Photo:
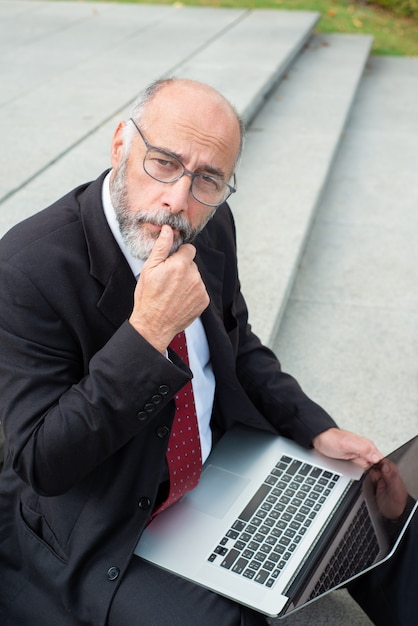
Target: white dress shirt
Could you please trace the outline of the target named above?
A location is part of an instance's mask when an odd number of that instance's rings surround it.
[[[192,382],[201,443],[202,463],[207,458],[212,446],[212,434],[210,426],[210,421],[213,405],[215,389],[215,379],[212,368],[208,344],[205,331],[201,321],[198,317],[189,327],[185,329],[190,368],[193,374]],[[102,191],[102,200],[105,216],[114,237],[126,259],[135,277],[139,277],[144,261],[133,257],[125,245],[122,238],[114,209],[111,202],[109,186],[110,172],[104,180]]]

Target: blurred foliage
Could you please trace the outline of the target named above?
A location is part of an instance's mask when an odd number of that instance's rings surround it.
[[[418,0],[373,0],[375,1],[368,4],[374,4],[389,10],[393,12],[394,15],[398,15],[407,17],[411,17],[418,21]]]
[[[411,16],[417,16],[418,0],[255,0],[124,0],[118,0],[122,2],[154,4],[164,4],[196,6],[207,6],[227,8],[270,9],[301,10],[317,11],[321,16],[316,28],[316,32],[323,33],[350,33],[365,34],[373,36],[373,42],[372,53],[382,55],[405,56],[418,56],[418,20]],[[117,0],[100,0],[104,1],[119,1]]]

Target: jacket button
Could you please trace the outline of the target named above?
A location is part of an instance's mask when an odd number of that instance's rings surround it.
[[[148,510],[151,506],[151,500],[147,497],[141,497],[138,502],[138,507],[142,510]]]
[[[159,426],[156,430],[158,437],[162,438],[162,439],[167,437],[169,435],[170,431],[168,427],[164,426]]]
[[[167,385],[160,385],[158,390],[161,395],[167,395],[169,391],[169,386]]]
[[[107,572],[107,576],[108,580],[112,581],[117,579],[120,573],[120,572],[119,568],[113,566],[109,568]]]
[[[137,419],[141,421],[148,419],[148,415],[145,411],[141,411],[137,413]]]
[[[147,403],[146,405],[145,403],[144,410],[148,413],[152,413],[155,409],[155,405],[151,403]]]
[[[156,405],[160,404],[162,401],[162,396],[158,394],[156,394],[152,396],[152,402]]]

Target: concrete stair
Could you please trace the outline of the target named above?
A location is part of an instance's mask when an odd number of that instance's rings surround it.
[[[248,126],[247,146],[238,176],[239,193],[230,201],[237,220],[242,285],[249,303],[253,328],[267,344],[272,342],[289,296],[301,253],[370,49],[371,38],[339,35],[324,37],[312,36],[319,14],[311,12],[287,11],[257,11],[165,6],[4,0],[0,2],[2,59],[0,82],[7,87],[0,97],[3,142],[8,148],[0,158],[3,175],[0,180],[0,235],[17,222],[45,206],[80,182],[94,177],[108,165],[109,141],[118,119],[126,116],[137,91],[156,77],[175,75],[199,79],[214,85],[232,101]]]
[[[63,2],[58,3],[2,0],[0,5],[5,15],[0,24],[1,40],[13,25],[23,32],[4,54],[0,72],[1,84],[7,86],[0,101],[3,138],[10,150],[0,158],[3,175],[0,182],[0,199],[2,210],[0,233],[4,233],[8,226],[56,197],[67,186],[95,176],[108,162],[109,141],[116,121],[125,115],[139,90],[158,77],[179,75],[206,81],[222,91],[235,105],[245,120],[251,120],[272,86],[283,75],[291,61],[309,37],[319,15],[309,13],[185,8],[181,7]],[[39,198],[39,205],[22,208],[20,192],[29,191],[28,199]],[[29,36],[30,26],[37,35]],[[14,140],[18,131],[19,141]]]
[[[240,268],[243,291],[246,296],[254,329],[266,344],[270,344],[276,335],[320,198],[328,177],[370,50],[372,38],[346,35],[313,36],[273,92],[263,108],[249,126],[246,149],[239,175],[239,192],[231,200],[237,223]]]
[[[0,129],[4,147],[0,157],[0,236],[16,223],[39,210],[80,183],[94,178],[109,165],[109,145],[116,123],[125,117],[138,91],[156,77],[176,75],[196,78],[216,86],[233,102],[247,123],[246,149],[238,173],[238,192],[230,200],[237,224],[240,275],[254,329],[281,357],[284,368],[296,375],[308,393],[327,408],[343,426],[374,438],[384,452],[418,431],[418,329],[416,324],[418,263],[416,246],[418,190],[416,183],[416,157],[418,153],[418,59],[370,59],[371,37],[313,34],[319,14],[307,12],[266,11],[33,0],[0,0],[0,113]],[[337,591],[282,621],[289,626],[370,626],[370,622],[343,591]]]

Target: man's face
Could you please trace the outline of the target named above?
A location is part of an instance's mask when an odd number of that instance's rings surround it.
[[[216,210],[195,200],[190,192],[191,178],[185,175],[174,183],[163,183],[155,180],[144,171],[143,162],[147,148],[139,133],[135,132],[129,151],[125,150],[122,130],[124,125],[120,125],[115,134],[112,146],[112,156],[111,197],[124,241],[133,256],[144,260],[148,257],[164,223],[170,225],[174,234],[173,253],[183,243],[191,242],[204,227]],[[232,175],[239,144],[239,132],[237,123],[228,110],[220,110],[219,103],[209,104],[205,101],[205,117],[197,113],[196,106],[202,107],[202,98],[198,96],[194,107],[189,93],[184,107],[184,93],[178,93],[178,89],[171,87],[163,90],[148,106],[144,115],[141,130],[149,143],[176,155],[188,170],[211,175],[215,172],[222,179],[228,181]]]
[[[174,240],[171,253],[175,252],[181,244],[192,242],[196,236],[204,227],[215,212],[216,208],[201,205],[200,215],[195,216],[198,220],[193,227],[187,218],[185,212],[173,212],[169,209],[164,207],[153,210],[142,208],[144,193],[138,193],[138,202],[129,200],[128,192],[128,155],[126,155],[114,171],[114,175],[111,185],[111,197],[113,206],[115,210],[120,230],[124,241],[133,256],[143,260],[147,259],[159,234],[161,227],[167,223],[174,231]],[[189,178],[189,186],[191,182]]]

